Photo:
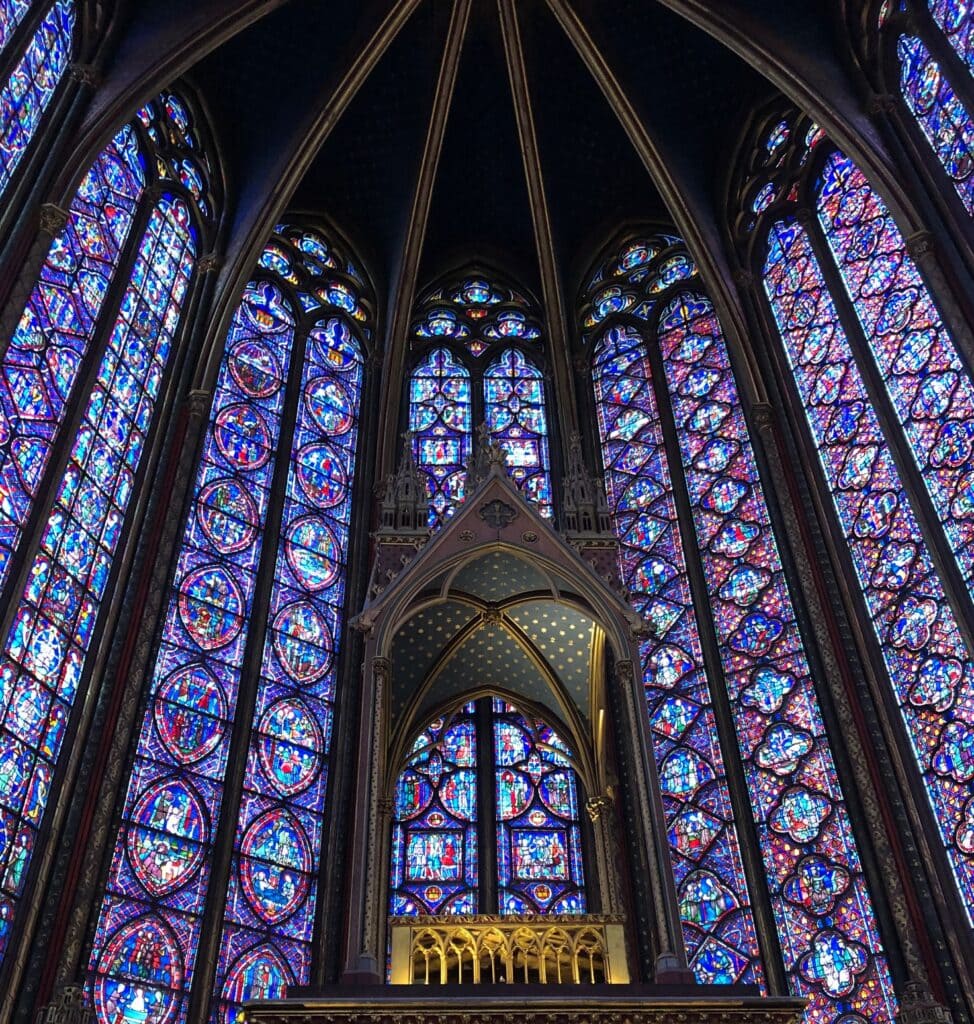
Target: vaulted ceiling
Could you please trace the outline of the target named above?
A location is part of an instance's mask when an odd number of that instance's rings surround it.
[[[237,227],[230,245],[244,244],[247,225],[267,211],[268,201],[325,213],[345,232],[374,276],[380,297],[409,291],[471,255],[501,264],[538,295],[557,289],[570,308],[595,247],[624,222],[685,217],[682,205],[703,221],[715,221],[729,161],[749,110],[780,86],[839,112],[851,108],[855,84],[843,60],[842,28],[826,0],[695,0],[228,0],[131,0],[119,10],[103,88],[87,122],[90,129],[109,130],[121,111],[183,74],[198,87],[216,126]]]
[[[211,114],[229,199],[215,299],[224,321],[213,321],[209,345],[219,347],[231,310],[270,230],[286,209],[323,215],[345,236],[374,280],[380,314],[378,340],[385,350],[383,416],[395,421],[398,398],[389,382],[400,378],[409,311],[415,296],[429,281],[463,263],[496,264],[542,302],[556,361],[569,358],[570,322],[583,278],[602,245],[624,226],[654,221],[671,222],[688,241],[730,332],[744,333],[723,244],[725,198],[734,151],[753,111],[783,95],[814,116],[847,151],[881,178],[886,164],[882,144],[864,113],[864,85],[852,59],[844,4],[819,0],[356,0],[121,0],[104,51],[103,82],[79,132],[76,150],[93,153],[137,106],[183,75]],[[385,472],[395,455],[380,449],[379,464]]]

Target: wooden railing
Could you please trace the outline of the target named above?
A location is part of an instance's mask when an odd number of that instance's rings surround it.
[[[551,916],[391,917],[391,983],[396,984],[541,984],[554,985],[625,984],[629,982],[623,926],[621,918],[559,915]]]

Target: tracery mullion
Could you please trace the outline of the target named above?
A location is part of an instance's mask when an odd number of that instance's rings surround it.
[[[5,791],[8,809],[19,784],[35,787],[29,813],[19,812],[37,828],[45,818],[49,793],[57,791],[68,770],[69,758],[60,758],[69,724],[77,730],[86,692],[95,667],[92,652],[105,627],[102,602],[110,581],[117,580],[123,568],[116,557],[126,523],[131,521],[130,499],[145,476],[144,454],[156,422],[155,405],[162,383],[171,379],[171,358],[196,262],[196,244],[185,202],[170,195],[151,207],[125,285],[125,309],[118,301],[103,348],[85,384],[84,395],[71,421],[57,487],[52,484],[30,551],[31,569],[22,581],[23,596],[12,604],[4,624],[3,679],[5,713],[3,757],[7,762]],[[136,340],[141,326],[133,310],[140,306],[146,281],[162,266],[169,275],[170,292],[158,294],[164,308],[148,306],[159,323],[147,346]],[[29,862],[35,876],[40,863],[32,844],[20,847],[21,875]],[[178,228],[179,210],[187,220],[175,255],[165,234]],[[25,768],[27,750],[34,756],[33,767]],[[18,844],[27,831],[18,824]],[[54,772],[42,765],[42,758],[54,765]],[[123,362],[127,355],[132,361],[131,371]],[[171,257],[168,267],[159,250]],[[136,409],[125,408],[135,397]]]
[[[21,540],[0,573],[0,601],[5,610],[0,620],[0,634],[6,635],[17,609],[16,596],[24,586],[24,574],[35,558],[40,539],[40,527],[48,518],[56,495],[57,483],[63,479],[64,468],[75,440],[78,428],[85,418],[85,402],[80,400],[60,423],[55,441],[50,447],[44,472],[34,488],[41,499],[32,501],[26,518],[18,530]],[[79,395],[88,396],[97,379],[123,298],[130,287],[129,273],[155,207],[155,198],[162,194],[158,186],[148,186],[143,190],[126,238],[117,258],[112,279],[98,313],[97,322],[80,365],[73,378],[70,394],[65,400],[66,407]]]
[[[741,834],[740,851],[746,874],[750,909],[756,920],[761,963],[754,965],[759,979],[762,968],[771,994],[788,994],[788,982],[783,970],[783,960],[775,919],[771,911],[771,896],[761,855],[750,795],[741,761],[728,687],[702,560],[676,424],[666,381],[666,374],[658,345],[659,311],[665,309],[674,296],[674,291],[659,300],[651,343],[643,343],[652,371],[652,384],[661,423],[681,539],[695,617],[703,651],[707,685],[714,711],[736,829]]]
[[[875,1021],[894,1016],[895,1002],[888,968],[811,672],[741,405],[730,357],[712,305],[706,298],[685,293],[664,312],[658,337],[681,448],[730,695],[740,708],[735,720],[786,966],[795,990],[809,996],[812,1017],[823,1021],[852,1007]],[[742,551],[725,543],[737,523],[750,523],[754,534]]]
[[[478,759],[477,772],[479,826],[478,830],[479,858],[479,891],[478,914],[499,914],[497,862],[497,838],[494,743],[492,702],[490,697],[481,697],[476,702],[476,722],[477,750],[484,752]]]
[[[132,1000],[133,984],[138,983],[145,1005],[183,1021],[202,927],[200,911],[210,876],[209,854],[221,811],[233,709],[245,651],[247,627],[263,553],[263,534],[275,465],[277,427],[282,415],[294,336],[294,318],[279,291],[264,280],[245,288],[227,335],[177,558],[139,735],[87,975],[97,1013],[107,1017]],[[254,363],[253,344],[262,351]]]
[[[9,603],[12,562],[25,537],[24,521],[31,522],[32,511],[42,483],[51,484],[50,464],[64,453],[67,411],[79,390],[79,377],[90,375],[107,337],[106,306],[115,314],[128,283],[125,274],[145,227],[152,201],[146,194],[151,187],[138,158],[147,150],[134,125],[125,125],[94,161],[79,185],[64,227],[52,240],[22,309],[16,311],[16,323],[11,339],[0,339],[0,361],[6,389],[0,417],[6,435],[0,457],[0,478],[3,482],[4,502],[0,506],[0,587],[7,583],[6,597]],[[114,186],[91,218],[87,190],[110,191],[100,180],[112,176]],[[97,259],[87,251],[80,238],[87,232],[102,236]],[[109,281],[101,298],[92,283],[87,290],[81,278],[82,271],[90,278],[106,277]],[[74,317],[57,318],[57,304],[64,304],[74,312]],[[103,244],[106,233],[117,246],[113,251]],[[81,356],[73,366],[62,350],[77,356]],[[55,352],[62,352],[60,361],[53,358]]]
[[[939,747],[944,722],[941,712],[954,704],[969,711],[974,690],[974,665],[913,509],[860,375],[844,373],[834,382],[824,381],[830,367],[844,362],[842,323],[807,231],[779,219],[770,229],[772,241],[764,272],[765,289],[798,397],[797,408],[807,413],[804,418],[849,555],[878,648],[914,754],[904,760],[918,764],[946,847],[952,847],[954,830],[963,830],[963,787],[952,784],[949,777],[964,767],[943,756],[942,772],[933,770],[929,759]],[[859,471],[842,479],[854,447],[876,450],[864,476]],[[966,875],[969,892],[974,866],[954,863],[959,880]],[[794,312],[790,296],[811,297],[799,315]],[[813,260],[800,269],[806,247]]]
[[[836,266],[833,254],[822,236],[819,221],[813,216],[799,216],[798,220],[806,232],[853,355],[854,362],[880,424],[884,439],[901,478],[904,482],[927,548],[955,612],[958,624],[969,650],[974,651],[974,600],[959,571],[955,555],[945,540],[941,520],[932,504],[927,488],[904,438],[902,429],[872,355],[862,340],[860,322]]]
[[[224,778],[220,817],[212,846],[213,852],[200,938],[196,956],[198,966],[194,974],[187,1013],[188,1021],[204,1021],[219,1000],[214,984],[234,849],[234,842],[247,762],[253,715],[260,683],[261,666],[268,624],[268,612],[273,588],[290,465],[290,454],[294,436],[309,330],[313,323],[306,317],[297,325],[291,351],[282,413],[274,443],[277,455],[270,485],[270,499],[266,510],[260,559],[240,673],[240,682],[233,711],[234,717],[227,757],[228,769]],[[292,303],[292,308],[299,309],[301,304]]]
[[[0,102],[11,121],[4,123],[4,144],[0,149],[0,195],[8,188],[32,150],[39,130],[57,104],[58,95],[62,93],[69,66],[76,47],[75,40],[79,32],[79,0],[52,0],[39,6],[36,16],[25,19],[31,31],[20,36],[19,46],[11,46],[7,61],[0,60]],[[55,80],[49,83],[40,72],[42,68],[48,72],[55,71]],[[19,122],[22,112],[33,119],[26,127]],[[15,75],[23,91],[13,89]],[[36,104],[32,111],[31,100]]]

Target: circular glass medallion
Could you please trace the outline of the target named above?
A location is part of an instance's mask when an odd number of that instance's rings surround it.
[[[228,478],[210,482],[200,493],[198,501],[198,518],[203,532],[221,553],[234,553],[248,546],[255,536],[259,515],[256,503],[240,483],[233,479]]]

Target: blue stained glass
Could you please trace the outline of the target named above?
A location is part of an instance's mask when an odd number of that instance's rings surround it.
[[[628,327],[609,327],[595,349],[593,373],[607,494],[620,547],[623,576],[634,607],[654,628],[654,638],[641,644],[642,670],[667,823],[671,860],[680,903],[688,959],[701,983],[763,982],[763,971],[699,637],[645,343],[641,335]]]
[[[259,997],[259,978],[241,979],[240,959],[262,941],[288,969],[268,972],[288,983],[306,984],[310,981],[317,869],[320,859],[337,658],[344,608],[348,539],[363,367],[359,346],[345,317],[333,317],[312,327],[306,342],[300,400],[296,422],[258,693],[234,848],[233,869],[224,918],[216,990],[223,995],[213,1019],[234,1020],[240,999]],[[315,486],[315,476],[324,459],[331,465],[331,487]]]
[[[882,653],[966,907],[974,906],[974,843],[969,823],[974,805],[970,793],[970,778],[957,744],[974,725],[974,667],[887,446],[807,234],[799,225],[779,221],[772,230],[763,281],[806,411],[806,415]],[[836,383],[821,386],[827,373]]]
[[[38,26],[23,55],[12,71],[0,94],[0,196],[4,192],[21,159],[31,144],[37,129],[55,93],[70,60],[75,18],[74,0],[56,0]]]
[[[167,195],[155,206],[137,253],[131,281],[124,297],[36,553],[0,659],[0,759],[6,767],[0,799],[6,834],[0,848],[0,886],[11,905],[17,900],[46,805],[50,784],[76,695],[138,469],[195,262],[195,236],[184,202]]]
[[[413,453],[417,466],[424,472],[430,503],[429,522],[431,526],[438,526],[453,513],[457,504],[463,499],[466,467],[470,460],[472,449],[471,385],[469,372],[445,349],[433,349],[413,371],[410,382],[409,428],[413,433]]]
[[[968,586],[974,586],[974,503],[971,498],[974,475],[974,452],[970,435],[974,430],[974,385],[888,210],[869,185],[864,175],[850,160],[835,151],[826,162],[819,188],[818,217],[911,450]],[[851,464],[847,476],[853,475],[857,464]]]
[[[229,330],[169,604],[116,846],[91,955],[89,982],[98,1018],[110,1021],[147,1007],[168,1024],[185,1019],[186,995],[192,982],[215,829],[221,807],[232,716],[238,689],[249,614],[255,588],[295,325],[286,301],[272,285],[263,283],[248,286]],[[300,871],[308,865],[299,841],[276,843],[272,822],[254,836],[253,856]],[[141,939],[160,951],[155,956],[146,944],[141,959],[130,947]]]
[[[808,1016],[815,1021],[834,1020],[853,1010],[871,1021],[893,1020],[896,1007],[891,980],[832,756],[773,533],[727,349],[712,306],[707,299],[686,295],[672,302],[661,318],[659,340],[711,606],[785,964],[793,990],[809,998]],[[811,901],[793,902],[785,893],[794,892],[802,857],[816,856],[841,869],[852,881],[835,899],[835,910],[822,915]],[[825,945],[843,961],[808,958],[809,937],[816,948]],[[737,545],[735,527],[739,522],[757,530],[749,546]],[[724,454],[715,461],[706,454],[718,441]],[[774,711],[765,710],[773,693]],[[720,407],[719,417],[707,411]]]
[[[928,6],[935,21],[943,31],[949,43],[974,73],[974,11],[966,0],[928,0]]]
[[[501,914],[584,913],[586,909],[576,777],[565,743],[542,721],[527,718],[513,706],[496,699],[492,702],[497,814],[498,899]]]
[[[11,556],[21,542],[23,530],[74,391],[79,369],[94,335],[103,304],[146,181],[134,129],[126,125],[98,157],[83,180],[72,203],[67,224],[54,241],[0,366],[0,586],[7,580]]]
[[[519,349],[507,349],[484,372],[486,421],[491,437],[499,443],[505,454],[509,474],[528,499],[536,504],[541,514],[547,518],[553,517],[547,418],[543,374]]]
[[[436,719],[415,739],[407,765],[397,779],[394,804],[390,890],[390,913],[394,915],[415,915],[427,913],[470,914],[478,913],[478,813],[477,772],[478,756],[474,704],[468,704],[447,717]]]
[[[33,0],[0,0],[0,53],[1,53],[32,6]]]
[[[939,64],[919,38],[903,35],[897,41],[897,54],[900,64],[900,87],[903,97],[948,175],[969,214],[974,213],[974,126],[968,112],[954,91]]]

